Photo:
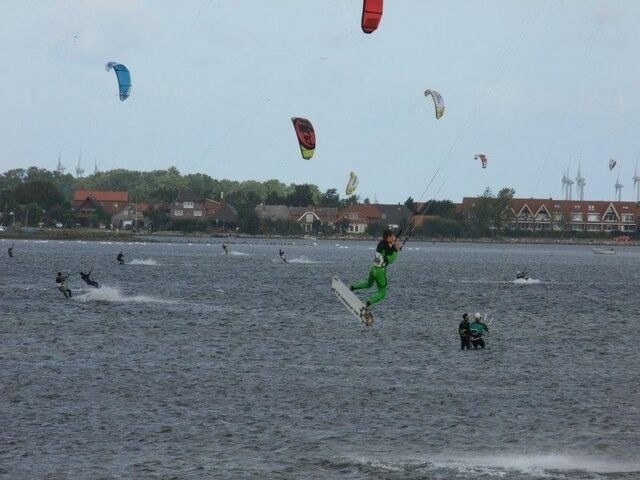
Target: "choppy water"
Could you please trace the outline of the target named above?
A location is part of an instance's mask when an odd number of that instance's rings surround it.
[[[322,242],[230,244],[232,254],[224,255],[218,243],[122,244],[53,241],[16,241],[13,260],[6,256],[7,241],[1,242],[0,314],[0,477],[12,479],[206,478],[235,479],[640,479],[640,355],[638,351],[638,292],[640,288],[640,249],[628,246],[609,256],[592,255],[591,247],[475,245],[410,243],[389,271],[389,297],[376,308],[377,320],[372,330],[360,325],[334,298],[328,284],[335,273],[347,282],[366,274],[372,253],[371,242]],[[460,351],[457,328],[461,313],[489,309],[495,314],[485,351]],[[82,283],[77,272],[71,280],[74,299],[66,300],[54,286],[55,271],[89,269],[102,286],[98,291]],[[538,282],[513,283],[514,271],[525,267]],[[120,267],[113,259],[123,249],[128,264]],[[290,264],[283,263],[276,254],[283,244]]]

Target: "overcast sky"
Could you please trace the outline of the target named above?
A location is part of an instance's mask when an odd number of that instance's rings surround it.
[[[96,159],[102,171],[117,168],[152,170],[176,166],[182,174],[202,172],[215,178],[268,180],[274,177],[286,183],[315,183],[323,190],[336,186],[343,194],[350,170],[359,173],[359,195],[384,202],[434,198],[460,201],[463,196],[480,195],[488,185],[495,192],[506,185],[515,188],[517,197],[562,197],[561,177],[565,168],[575,178],[579,160],[586,180],[585,199],[612,200],[617,173],[624,186],[622,200],[635,200],[632,177],[640,151],[640,42],[636,23],[640,17],[640,2],[633,0],[387,0],[379,29],[369,36],[360,31],[361,0],[6,0],[3,5],[0,58],[4,67],[0,77],[1,133],[0,171],[33,165],[53,170],[62,151],[62,163],[73,173],[82,148],[82,166],[91,174]],[[305,116],[314,124],[318,142],[311,161],[302,160],[290,117]],[[115,74],[104,69],[108,60],[123,63],[131,70],[133,86],[130,98],[123,102],[118,99]],[[435,119],[433,103],[422,94],[426,88],[440,91],[447,109],[440,121]],[[473,156],[485,152],[490,162],[484,171]],[[615,171],[608,170],[609,157],[619,161]]]

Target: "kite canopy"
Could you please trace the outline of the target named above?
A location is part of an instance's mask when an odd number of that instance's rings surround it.
[[[431,96],[433,100],[435,109],[435,113],[436,119],[440,119],[443,115],[445,110],[445,107],[443,99],[440,93],[434,90],[425,90],[424,94],[426,98],[427,97]]]
[[[610,159],[609,162],[609,169],[611,170],[615,167],[617,163],[615,159]]]
[[[354,194],[358,186],[358,178],[355,172],[350,172],[350,178],[346,187],[346,188],[345,192],[347,196],[350,196]]]
[[[292,117],[291,119],[297,136],[300,147],[302,157],[308,161],[313,156],[316,144],[315,131],[310,121],[304,118],[296,117]]]
[[[123,65],[116,62],[108,62],[105,67],[107,71],[114,70],[116,74],[117,79],[119,88],[119,97],[121,101],[125,100],[129,97],[132,85],[129,70]]]
[[[383,12],[383,0],[364,0],[361,24],[362,32],[369,34],[373,32],[378,28]]]
[[[480,160],[481,162],[482,168],[486,168],[487,166],[488,160],[485,154],[476,154],[474,157],[475,160]]]

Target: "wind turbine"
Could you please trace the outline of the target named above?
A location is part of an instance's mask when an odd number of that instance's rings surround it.
[[[76,174],[77,178],[81,178],[85,171],[81,166],[82,150],[81,148],[80,151],[77,165],[75,169]]]
[[[621,193],[623,186],[624,185],[620,183],[619,176],[619,172],[617,178],[615,186],[616,193],[618,203],[619,202],[621,201]]]
[[[581,201],[585,200],[584,199],[584,188],[586,184],[586,180],[581,174],[581,163],[579,162],[576,180],[579,199]]]

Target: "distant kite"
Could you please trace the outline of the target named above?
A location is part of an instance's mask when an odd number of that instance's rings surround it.
[[[439,119],[444,115],[445,107],[443,99],[440,93],[434,90],[425,90],[424,94],[427,98],[430,94],[434,103],[436,119]]]
[[[483,169],[487,167],[488,160],[485,154],[476,154],[474,157],[475,160],[479,160],[481,161],[481,165]]]
[[[310,121],[304,118],[296,117],[291,117],[300,147],[302,157],[308,161],[314,154],[316,144],[315,131]]]
[[[354,194],[358,186],[358,178],[355,172],[350,172],[350,178],[346,187],[346,191],[345,192],[347,196],[350,196]]]
[[[383,12],[383,0],[363,0],[363,7],[361,23],[361,27],[364,33],[370,34],[378,28]]]
[[[609,162],[609,169],[611,170],[615,167],[617,163],[615,159],[610,159]]]
[[[132,85],[129,70],[123,65],[116,62],[108,62],[105,67],[107,71],[114,70],[116,74],[117,79],[119,88],[119,97],[121,101],[125,100],[129,97]]]

